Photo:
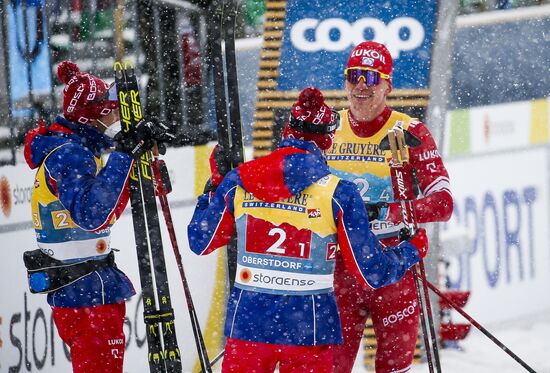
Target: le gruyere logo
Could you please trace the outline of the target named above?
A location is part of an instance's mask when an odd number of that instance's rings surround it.
[[[305,213],[307,204],[309,199],[312,195],[305,193],[299,193],[288,198],[281,200],[277,202],[265,202],[258,199],[252,194],[245,191],[243,200],[242,207],[249,208],[271,208],[291,211],[295,211]]]
[[[0,200],[2,211],[5,217],[9,217],[11,213],[12,203],[12,196],[10,184],[8,180],[4,175],[0,179]]]
[[[360,161],[385,163],[384,152],[380,148],[378,144],[368,143],[334,142],[331,148],[327,152],[326,157],[327,161]]]

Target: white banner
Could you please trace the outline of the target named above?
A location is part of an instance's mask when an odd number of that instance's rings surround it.
[[[449,279],[452,286],[473,291],[465,309],[480,322],[497,322],[520,318],[550,309],[550,260],[548,220],[549,205],[548,196],[548,149],[539,148],[505,153],[447,161],[455,203],[452,221],[443,226],[443,230],[464,227],[471,237],[471,243],[455,258],[448,254],[446,258],[450,260]]]

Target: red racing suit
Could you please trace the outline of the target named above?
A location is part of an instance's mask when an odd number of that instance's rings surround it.
[[[386,108],[373,122],[360,122],[354,119],[350,111],[346,110],[341,111],[342,126],[336,131],[333,146],[327,151],[327,159],[332,173],[343,179],[353,181],[358,187],[365,203],[387,203],[388,207],[381,209],[379,220],[370,221],[371,230],[381,239],[382,244],[389,246],[398,242],[398,232],[402,226],[401,207],[394,201],[389,164],[390,152],[379,150],[380,141],[396,123],[421,140],[421,145],[415,148],[409,148],[410,163],[416,170],[421,194],[413,203],[418,224],[448,220],[452,214],[453,204],[448,175],[434,141],[426,126],[402,113]],[[360,286],[344,267],[341,260],[337,260],[335,272],[335,287],[345,343],[335,346],[334,373],[351,372],[359,348],[367,317],[371,317],[377,341],[376,372],[409,372],[412,363],[418,334],[419,314],[412,272],[408,272],[399,282],[379,289],[366,289]]]

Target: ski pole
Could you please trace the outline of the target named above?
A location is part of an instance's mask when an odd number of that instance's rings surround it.
[[[422,282],[423,288],[424,304],[426,308],[426,313],[431,339],[434,359],[437,372],[442,372],[439,354],[439,351],[437,343],[437,336],[434,323],[432,307],[428,289],[426,285]],[[400,127],[396,127],[396,132],[399,148],[401,152],[403,165],[407,165],[409,161],[409,156],[406,149],[407,145],[403,129]],[[413,228],[416,231],[418,227],[416,220],[416,216],[412,200],[408,200],[404,202],[408,210],[408,214]],[[424,263],[423,259],[421,258],[417,267],[420,269],[420,273],[423,278],[426,278]],[[414,195],[415,176],[414,169],[410,169],[411,177],[413,181],[413,197]]]
[[[398,126],[394,126],[394,128],[388,131],[388,137],[390,150],[392,155],[391,172],[395,198],[400,201],[402,208],[403,219],[406,226],[413,235],[417,228],[414,208],[412,200],[415,199],[414,188],[409,187],[412,183],[407,182],[407,178],[413,178],[412,171],[408,166],[409,160],[409,156],[404,132],[402,128]],[[420,318],[424,342],[430,373],[434,373],[434,361],[438,373],[441,372],[441,367],[433,317],[430,299],[427,287],[423,283],[422,291],[422,295],[417,270],[419,268],[421,276],[425,276],[424,260],[420,259],[419,264],[412,270],[419,307]],[[433,350],[433,362],[432,359],[432,348]],[[426,323],[427,318],[428,326]]]
[[[196,312],[193,302],[188,282],[186,278],[182,262],[182,258],[179,250],[169,204],[167,199],[167,195],[171,190],[171,186],[168,173],[165,162],[155,157],[152,163],[153,172],[155,181],[156,190],[162,209],[169,235],[183,286],[188,309],[190,317],[197,350],[202,371],[212,373],[211,364],[209,361],[207,351]]]
[[[529,372],[536,373],[534,369],[527,364],[507,347],[485,328],[481,325],[467,313],[463,309],[450,299],[446,296],[435,286],[427,280],[425,276],[423,276],[420,278],[425,285],[451,306],[474,326],[484,334],[499,347]]]
[[[210,366],[212,366],[220,360],[224,355],[225,351],[223,349],[219,354],[210,361]],[[204,373],[204,371],[202,370],[200,370],[199,373]]]

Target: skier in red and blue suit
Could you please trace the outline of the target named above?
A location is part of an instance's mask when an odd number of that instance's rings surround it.
[[[365,288],[378,288],[398,281],[427,251],[427,238],[423,229],[413,238],[383,251],[380,242],[369,229],[367,212],[355,185],[330,174],[323,152],[332,143],[332,135],[339,122],[337,116],[324,102],[321,92],[312,87],[301,92],[286,126],[280,146],[269,155],[243,164],[228,173],[220,184],[221,177],[217,172],[214,152],[210,162],[213,170],[212,184],[217,186],[215,192],[201,195],[188,230],[190,249],[198,255],[206,255],[227,244],[236,228],[238,253],[235,283],[228,301],[224,331],[227,338],[222,372],[273,372],[278,363],[280,372],[332,372],[333,346],[342,342],[341,326],[333,286],[336,251],[340,251],[348,268]]]
[[[120,128],[116,90],[110,89],[106,82],[90,74],[81,72],[77,65],[65,60],[58,67],[58,77],[65,85],[63,110],[65,116],[58,116],[53,124],[46,129],[41,122],[40,127],[29,132],[26,139],[24,155],[29,167],[37,169],[32,196],[32,216],[39,249],[31,252],[32,265],[45,268],[29,277],[29,286],[34,293],[46,293],[60,337],[70,348],[74,372],[114,373],[123,371],[125,300],[134,295],[135,291],[129,279],[114,263],[114,255],[110,246],[110,228],[123,211],[129,198],[127,182],[133,160],[154,144],[147,133],[138,131],[135,135],[117,134]],[[102,156],[112,147],[107,163],[103,164]],[[53,273],[51,263],[55,263],[61,270]]]

